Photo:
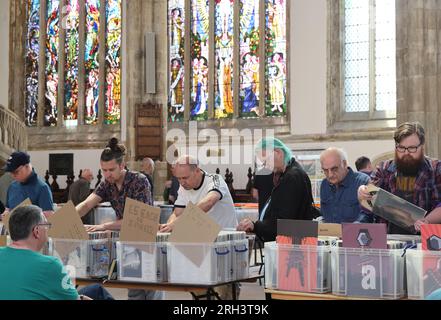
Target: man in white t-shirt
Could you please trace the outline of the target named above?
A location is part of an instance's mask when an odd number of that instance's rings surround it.
[[[217,174],[209,174],[199,168],[199,162],[193,157],[187,155],[181,157],[175,162],[174,171],[174,176],[178,179],[180,186],[177,199],[174,205],[174,209],[173,213],[170,217],[167,224],[161,225],[160,232],[168,232],[172,231],[174,222],[183,212],[189,202],[196,204],[201,209],[205,212],[223,228],[232,228],[236,229],[238,223],[232,198],[227,185],[221,176]],[[232,284],[215,287],[215,291],[222,300],[232,300]],[[237,299],[240,293],[240,285],[235,282]]]
[[[174,211],[167,224],[161,225],[160,232],[170,232],[173,228],[173,223],[183,212],[189,202],[196,204],[201,209],[205,212],[223,228],[236,228],[238,223],[232,198],[227,185],[221,176],[216,174],[209,174],[199,168],[198,160],[193,157],[187,155],[181,157],[175,162],[174,175],[178,179],[180,186],[177,199],[175,203]]]

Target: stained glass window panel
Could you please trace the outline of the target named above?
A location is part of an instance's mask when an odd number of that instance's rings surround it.
[[[228,118],[232,118],[234,110],[233,109],[233,74],[234,70],[233,55],[234,40],[233,39],[234,16],[233,8],[234,0],[217,0],[215,8],[215,59],[216,63],[215,72],[215,119]]]
[[[26,94],[25,121],[27,126],[34,126],[37,124],[38,104],[38,75],[39,65],[38,60],[40,47],[39,42],[39,37],[40,33],[39,31],[40,15],[39,17],[40,0],[28,0],[27,15],[27,27],[26,50],[25,68],[26,72]]]
[[[257,117],[259,105],[259,85],[260,67],[259,44],[260,35],[259,30],[259,0],[241,0],[240,23],[240,116],[244,118],[250,118]]]
[[[58,65],[59,59],[58,55],[59,41],[59,0],[47,0],[47,37],[46,44],[47,48],[46,53],[46,86],[45,101],[44,124],[46,126],[55,126],[57,123],[57,93],[59,80],[58,69]]]
[[[168,106],[168,114],[170,122],[180,121],[184,121],[184,58],[185,12],[185,0],[171,0],[169,3],[168,13],[169,29],[169,48],[170,88]]]
[[[286,0],[266,0],[266,34],[265,38],[266,44],[266,69],[265,73],[266,77],[266,92],[265,111],[267,116],[282,116],[286,115],[287,108],[286,95],[286,19]]]
[[[66,126],[72,126],[77,125],[78,113],[78,65],[79,43],[79,0],[68,0],[66,3],[67,5],[63,22],[66,32],[65,52],[66,56],[65,61],[65,87],[64,118]]]
[[[209,7],[206,0],[193,0],[191,10],[191,93],[191,97],[190,120],[206,120],[208,116],[208,73],[209,51],[208,47],[209,33]]]
[[[106,42],[106,88],[105,93],[106,97],[105,120],[105,124],[118,124],[120,119],[121,97],[121,30],[121,0],[108,0],[106,8],[106,23],[107,27]]]
[[[96,124],[98,120],[99,83],[99,60],[98,62],[99,42],[98,36],[100,25],[100,15],[99,11],[100,7],[100,0],[86,0],[86,33],[85,56],[85,69],[86,89],[85,93],[86,97],[85,120],[85,124]]]

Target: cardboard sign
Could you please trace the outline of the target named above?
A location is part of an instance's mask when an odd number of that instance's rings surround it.
[[[180,217],[178,218],[174,224],[173,231],[169,238],[169,242],[176,243],[213,243],[222,228],[206,213],[194,204],[190,202]]]
[[[4,225],[6,230],[8,231],[9,224],[9,220],[11,213],[18,208],[23,206],[27,206],[32,205],[31,199],[27,198],[13,209],[13,210],[8,213],[7,213],[3,216],[2,221]]]
[[[200,243],[209,244],[214,243],[215,240],[222,228],[206,213],[194,204],[189,202],[186,208],[180,217],[176,221],[174,224],[173,231],[169,238],[169,242],[175,244],[176,248],[183,254],[184,258],[189,260],[197,266],[201,266],[206,256],[211,254],[210,250],[203,246],[199,247],[187,244],[188,243]]]
[[[127,198],[125,204],[122,226],[121,225],[120,241],[125,242],[156,242],[156,235],[158,230],[160,215],[160,208],[156,208],[135,200]]]
[[[77,240],[88,240],[89,238],[84,226],[76,209],[72,201],[70,201],[51,216],[47,217],[47,219],[52,225],[48,232],[49,237],[53,238],[54,249],[62,259],[66,258],[80,246],[80,242]]]
[[[84,226],[76,209],[72,201],[70,201],[60,209],[54,214],[48,217],[47,220],[52,224],[51,228],[48,233],[49,237],[59,239],[89,240],[89,238]]]
[[[341,238],[342,236],[342,229],[341,224],[329,223],[321,223],[319,224],[318,225],[318,236],[328,236]]]

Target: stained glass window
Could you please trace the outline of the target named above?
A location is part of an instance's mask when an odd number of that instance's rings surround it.
[[[39,42],[39,38],[40,34],[39,29],[40,18],[39,14],[40,0],[28,0],[28,23],[27,27],[26,56],[26,88],[27,94],[26,98],[25,121],[27,126],[33,126],[37,124],[38,104],[38,80],[39,62],[38,60],[40,47]]]
[[[121,109],[121,74],[122,0],[27,0],[26,70],[26,100],[25,107],[26,125],[31,126],[38,125],[38,114],[41,109],[44,126],[75,126],[79,124],[119,124]],[[38,97],[40,72],[44,82],[44,97]],[[39,46],[40,33],[44,33],[44,48]],[[40,54],[44,54],[44,65],[39,66]],[[99,78],[106,79],[100,84]],[[44,16],[44,21],[40,21],[40,16]],[[105,28],[105,32],[100,32],[101,28]],[[104,99],[100,100],[100,91]],[[84,61],[84,65],[80,65],[80,61]],[[100,55],[101,50],[106,51]],[[59,110],[63,115],[58,115]],[[105,116],[100,119],[100,114]]]
[[[65,48],[66,52],[65,65],[65,90],[64,113],[64,119],[67,126],[77,125],[78,113],[78,66],[79,44],[79,5],[78,0],[69,0],[67,3],[67,10],[65,20],[66,37]]]
[[[286,5],[286,0],[267,0],[266,11],[265,15],[266,19],[266,33],[265,37],[266,43],[266,55],[267,57],[265,75],[266,83],[266,94],[265,109],[266,115],[271,116],[282,115],[286,113],[286,25],[285,21]]]
[[[45,126],[56,126],[58,112],[57,108],[58,86],[59,79],[58,74],[58,65],[59,59],[58,55],[59,49],[59,0],[48,0],[47,5],[47,28],[46,35],[47,33],[46,48],[46,85],[45,100],[44,123]]]
[[[256,117],[258,114],[259,100],[260,102],[259,93],[260,62],[259,47],[260,36],[259,29],[260,24],[259,4],[259,0],[249,1],[242,1],[241,2],[240,27],[241,32],[240,35],[240,74],[241,78],[240,89],[240,112],[242,117]]]
[[[192,0],[191,25],[191,101],[190,118],[193,120],[206,120],[208,115],[207,106],[209,102],[208,97],[208,76],[209,54],[208,44],[209,36],[209,7],[205,0]]]
[[[85,82],[86,86],[85,93],[86,98],[85,101],[86,106],[85,111],[85,124],[93,124],[97,123],[98,119],[99,86],[99,39],[100,17],[100,0],[86,0],[86,31],[85,54]]]
[[[234,72],[233,53],[234,42],[233,35],[233,24],[234,20],[233,15],[233,0],[216,0],[215,15],[215,59],[216,63],[215,72],[215,86],[216,90],[215,97],[215,119],[226,118],[231,118],[233,115],[233,70]]]
[[[185,0],[174,0],[169,1],[168,20],[170,51],[169,59],[170,79],[169,101],[168,104],[169,109],[168,112],[170,121],[182,121],[184,118],[184,55],[185,15]]]
[[[287,80],[287,53],[286,48],[287,0],[189,0],[168,0],[169,72],[168,120],[171,122],[187,120],[228,119],[234,118],[285,117],[287,112],[286,90]],[[184,73],[186,65],[188,74]]]
[[[120,118],[121,85],[121,65],[120,61],[121,51],[121,3],[117,0],[108,0],[106,8],[107,31],[106,56],[106,98],[105,121],[106,124],[113,124],[118,123]]]

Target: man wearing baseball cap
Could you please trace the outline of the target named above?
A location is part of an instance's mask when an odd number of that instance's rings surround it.
[[[30,199],[33,204],[41,208],[46,217],[47,216],[53,213],[53,206],[52,193],[48,185],[40,178],[36,174],[30,162],[30,156],[24,152],[14,152],[8,159],[4,168],[5,171],[10,173],[12,177],[15,181],[9,186],[7,193],[7,198],[5,206],[7,212],[13,209],[22,202],[28,198]]]

